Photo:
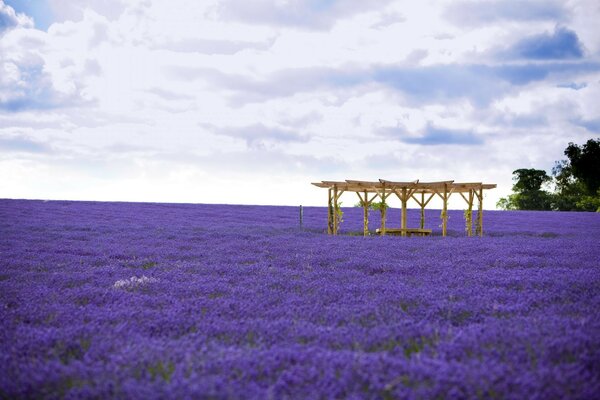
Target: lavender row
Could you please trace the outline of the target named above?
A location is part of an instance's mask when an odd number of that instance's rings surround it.
[[[303,228],[299,227],[297,207],[14,201],[0,201],[0,398],[179,398],[202,397],[231,398],[591,398],[600,391],[600,250],[600,215],[587,213],[485,212],[485,238],[465,238],[462,211],[450,211],[450,237],[405,238],[352,236],[362,230],[362,209],[345,208],[342,229],[348,235],[326,236],[326,208],[305,208]],[[439,211],[429,211],[426,219],[435,232],[439,223]],[[418,210],[409,210],[409,226],[418,224]],[[398,210],[392,210],[387,226],[400,219]],[[379,222],[375,212],[371,219],[373,230]]]

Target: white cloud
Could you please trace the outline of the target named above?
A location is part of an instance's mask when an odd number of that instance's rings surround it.
[[[323,1],[315,0],[308,1],[298,0],[250,0],[242,2],[231,0],[223,0],[217,7],[217,12],[220,17],[240,20],[252,24],[263,24],[289,28],[320,29],[328,29],[339,20],[355,14],[383,7],[390,0],[327,0]]]
[[[24,14],[15,12],[15,10],[7,5],[2,1],[0,1],[0,36],[7,31],[19,27],[29,28],[33,27],[33,19]]]
[[[472,2],[421,2],[409,5],[393,1],[274,2],[184,1],[102,1],[66,2],[48,0],[56,18],[46,31],[34,29],[31,20],[2,3],[1,14],[9,16],[0,33],[0,177],[5,197],[323,205],[323,194],[309,182],[324,179],[447,179],[498,182],[499,189],[491,192],[486,208],[510,190],[512,170],[523,167],[550,168],[569,141],[582,142],[593,136],[600,117],[596,104],[600,91],[600,36],[595,22],[600,10],[590,2],[532,3],[516,11],[499,2],[491,2],[493,13]],[[577,59],[545,61],[501,58],[497,56],[524,38],[553,38],[563,28],[577,36],[583,55]],[[466,9],[473,11],[468,22],[460,14]]]

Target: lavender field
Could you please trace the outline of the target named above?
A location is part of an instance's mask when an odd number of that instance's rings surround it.
[[[304,208],[304,226],[299,228],[297,207],[285,207],[0,200],[0,398],[373,398],[470,398],[593,399],[600,393],[600,213],[485,212],[483,237],[465,238],[462,210],[450,211],[449,237],[440,237],[439,210],[428,211],[426,227],[435,230],[432,238],[362,237],[362,209],[346,208],[340,237],[326,236],[326,208]],[[387,227],[399,226],[399,210],[391,210]],[[418,226],[418,211],[409,209],[409,226]],[[371,219],[373,231],[379,222],[374,212]]]

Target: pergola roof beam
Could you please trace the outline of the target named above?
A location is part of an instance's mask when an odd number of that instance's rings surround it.
[[[465,193],[471,190],[486,189],[494,189],[498,185],[478,182],[455,182],[451,180],[434,182],[421,182],[417,180],[408,182],[391,181],[380,179],[379,182],[373,181],[348,180],[344,181],[324,181],[312,183],[312,185],[322,188],[332,188],[336,186],[339,190],[358,191],[362,191],[366,190],[372,193],[379,193],[383,191],[386,193],[391,192],[394,190],[406,188],[415,190],[415,193],[434,193],[445,189],[454,193],[464,192]]]

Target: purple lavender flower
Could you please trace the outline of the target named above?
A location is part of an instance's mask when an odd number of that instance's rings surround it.
[[[439,211],[427,210],[427,220],[435,235],[426,238],[372,237],[353,236],[352,232],[362,232],[362,209],[345,208],[341,236],[326,236],[327,209],[305,207],[303,228],[298,227],[296,207],[17,201],[0,199],[0,398],[468,398],[595,398],[600,391],[600,245],[600,215],[591,213],[485,212],[485,237],[465,237],[461,210],[450,211],[449,237],[441,238],[437,227]],[[418,226],[419,210],[409,210],[409,226]],[[400,220],[399,210],[388,213],[388,227]]]

